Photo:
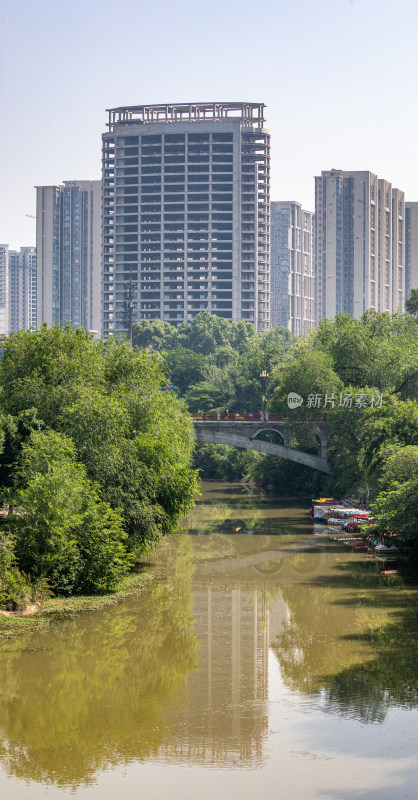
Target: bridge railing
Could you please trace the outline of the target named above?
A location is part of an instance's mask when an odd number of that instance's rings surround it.
[[[192,420],[205,422],[208,421],[225,421],[229,422],[240,421],[248,422],[265,421],[280,421],[284,419],[278,414],[274,412],[207,412],[191,413]]]

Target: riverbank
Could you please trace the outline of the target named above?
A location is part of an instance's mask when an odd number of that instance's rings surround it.
[[[33,604],[24,609],[14,612],[0,610],[0,638],[13,636],[45,627],[58,618],[72,615],[87,611],[97,611],[118,603],[130,596],[141,592],[147,588],[156,578],[161,579],[164,572],[163,567],[164,553],[168,544],[167,540],[161,540],[150,555],[144,556],[142,561],[138,564],[138,570],[125,578],[114,592],[102,595],[85,595],[66,597],[51,597],[39,603]]]
[[[144,559],[143,570],[152,580],[135,594],[91,613],[60,614],[44,629],[0,641],[1,702],[0,707],[0,796],[37,800],[46,792],[51,799],[99,800],[110,793],[132,800],[143,785],[150,800],[160,796],[212,798],[216,793],[236,795],[243,800],[263,794],[273,800],[279,763],[286,778],[285,792],[287,800],[341,794],[340,785],[353,785],[353,775],[361,774],[355,787],[378,797],[383,775],[391,800],[400,800],[397,762],[413,763],[418,709],[417,693],[418,589],[374,574],[371,563],[333,543],[314,538],[305,503],[283,503],[279,498],[246,491],[240,484],[202,484],[202,498],[182,522],[183,534],[168,537]],[[415,795],[402,785],[402,794]]]
[[[41,603],[32,605],[21,611],[15,612],[0,612],[0,638],[12,636],[46,627],[57,618],[76,614],[86,611],[95,611],[120,602],[129,596],[143,591],[152,581],[153,577],[151,572],[143,572],[128,576],[112,594],[87,596],[63,597],[57,597],[49,598]]]

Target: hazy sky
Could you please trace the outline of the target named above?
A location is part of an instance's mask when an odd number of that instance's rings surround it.
[[[0,0],[0,90],[1,100],[0,151],[1,155],[0,242],[16,247],[35,243],[35,221],[24,214],[35,214],[35,185],[57,184],[70,179],[96,179],[100,177],[101,138],[107,119],[105,108],[121,105],[203,101],[246,101],[266,103],[266,124],[272,135],[272,200],[297,200],[310,210],[314,208],[314,175],[333,167],[349,170],[370,169],[405,191],[407,199],[418,200],[417,140],[418,6],[415,0],[272,0],[146,0]]]

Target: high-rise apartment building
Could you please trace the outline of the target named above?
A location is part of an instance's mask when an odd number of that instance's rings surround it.
[[[298,202],[275,201],[271,202],[271,262],[270,266],[271,284],[271,326],[285,326],[296,335],[305,335],[314,325],[314,278],[313,265],[314,243],[314,228],[313,213],[303,209]]]
[[[37,324],[39,328],[43,323],[63,325],[69,321],[74,328],[83,327],[87,330],[101,331],[101,180],[93,181],[66,181],[62,185],[37,187]]]
[[[232,321],[249,320],[261,331],[270,326],[269,287],[269,260],[270,210],[269,201],[270,137],[264,126],[264,105],[256,103],[196,103],[190,104],[139,106],[110,109],[108,131],[103,137],[103,334],[126,329],[124,306],[130,285],[135,286],[137,319],[162,319],[176,325],[204,310]]]
[[[10,329],[9,296],[9,270],[8,266],[9,262],[9,246],[6,244],[0,244],[0,336],[8,336]]]
[[[10,312],[10,331],[36,329],[37,319],[36,315],[37,293],[36,247],[23,247],[18,251],[9,250],[9,290]]]
[[[315,177],[315,290],[316,320],[326,317],[331,319],[338,313],[347,313],[359,319],[367,309],[392,313],[398,309],[403,310],[405,294],[405,206],[404,193],[369,171],[343,171],[334,170],[322,172],[320,177]]]
[[[405,293],[405,297],[408,298],[412,289],[418,289],[418,202],[405,202],[405,238],[406,242],[405,255],[406,282]]]

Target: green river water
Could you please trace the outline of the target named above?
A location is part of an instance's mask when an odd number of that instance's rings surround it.
[[[183,533],[165,544],[165,567],[143,592],[98,611],[57,619],[44,628],[18,637],[0,639],[0,799],[5,800],[114,800],[155,800],[222,800],[226,798],[276,800],[398,800],[418,797],[418,588],[395,577],[380,576],[371,560],[314,534],[307,512],[308,502],[287,501],[258,494],[239,485],[207,483],[196,509],[184,520]]]

